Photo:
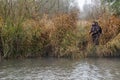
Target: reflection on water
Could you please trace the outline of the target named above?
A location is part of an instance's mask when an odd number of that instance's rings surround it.
[[[4,61],[0,62],[0,80],[120,80],[120,59],[89,59],[77,60],[61,59],[53,59],[49,58],[51,59],[34,59],[20,60],[16,60]]]

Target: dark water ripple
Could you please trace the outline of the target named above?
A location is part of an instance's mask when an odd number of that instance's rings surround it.
[[[53,59],[49,58],[51,59],[34,59],[18,60],[14,60],[4,61],[0,62],[0,80],[120,80],[120,59],[89,59],[77,60],[59,59]]]

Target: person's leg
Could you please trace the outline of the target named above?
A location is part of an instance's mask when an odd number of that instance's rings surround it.
[[[100,35],[96,34],[95,45],[99,45],[99,36]]]
[[[93,44],[96,44],[96,35],[92,35],[92,40]]]

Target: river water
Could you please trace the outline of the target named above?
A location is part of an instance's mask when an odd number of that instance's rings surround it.
[[[0,80],[120,80],[120,59],[97,59],[99,58],[89,59],[74,60],[66,59],[57,59],[49,58],[47,59],[33,59],[15,60],[8,60],[10,61],[5,60],[1,62],[0,63]]]

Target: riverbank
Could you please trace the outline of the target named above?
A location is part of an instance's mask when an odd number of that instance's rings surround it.
[[[91,56],[100,57],[118,57],[120,56],[119,51],[120,53],[120,23],[120,19],[115,16],[111,16],[108,18],[106,19],[103,15],[104,19],[104,21],[102,17],[99,19],[98,20],[99,24],[102,28],[103,29],[103,33],[101,36],[100,41],[100,45],[98,46],[94,46],[92,43],[91,39],[91,35],[89,35],[90,25],[91,27],[91,21],[80,21],[78,20],[78,16],[76,12],[71,12],[71,13],[55,15],[52,17],[47,16],[49,15],[45,15],[41,18],[32,19],[26,19],[18,24],[6,22],[6,23],[3,22],[5,21],[1,19],[0,26],[0,49],[2,57],[3,58],[19,58],[46,57],[50,57],[63,58],[61,57],[70,58],[74,58],[74,59],[87,57]]]

